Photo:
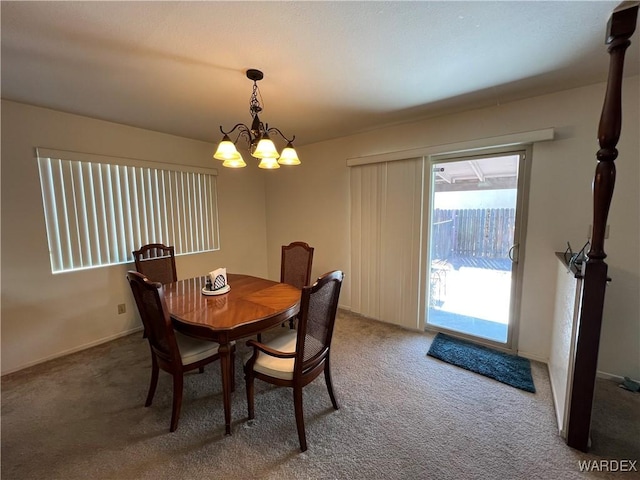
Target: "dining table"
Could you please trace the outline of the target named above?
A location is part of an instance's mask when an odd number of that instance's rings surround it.
[[[228,293],[216,295],[203,293],[203,289],[206,285],[207,276],[186,279],[164,285],[165,300],[171,316],[174,329],[186,335],[219,343],[225,424],[225,433],[231,436],[231,395],[234,384],[234,367],[231,354],[234,341],[252,336],[283,323],[299,313],[301,293],[299,289],[287,284],[249,275],[228,273],[227,277]]]

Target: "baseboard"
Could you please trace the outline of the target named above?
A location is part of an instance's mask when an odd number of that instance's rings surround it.
[[[139,326],[132,329],[107,337],[79,346],[27,363],[15,368],[2,372],[1,377],[39,364],[75,353],[84,350],[124,337],[143,330],[143,326]]]
[[[612,381],[621,382],[625,380],[625,377],[606,372],[601,371],[597,371],[596,375],[598,379],[599,378]],[[634,379],[630,379],[636,383],[640,383],[640,380]]]
[[[559,409],[564,409],[564,405],[560,406],[558,401],[557,394],[556,386],[548,364],[547,365],[547,371],[549,376],[552,398],[554,406],[555,414],[556,414],[557,426],[559,434],[564,438],[562,426],[561,410]]]
[[[542,363],[546,365],[548,364],[548,358],[542,357],[538,355],[528,352],[519,350],[517,354],[518,354],[518,356],[526,358],[530,360],[536,361]]]

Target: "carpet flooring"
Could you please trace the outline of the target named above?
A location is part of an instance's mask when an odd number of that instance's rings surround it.
[[[614,417],[608,415],[612,409],[605,403],[598,410],[598,435],[590,454],[571,450],[559,437],[546,365],[532,361],[532,373],[538,392],[534,395],[437,360],[425,355],[434,337],[429,333],[410,331],[341,311],[337,320],[331,358],[334,386],[340,410],[333,410],[322,376],[304,388],[304,412],[309,450],[300,454],[293,409],[292,391],[256,381],[256,420],[248,423],[240,359],[247,350],[245,342],[239,342],[235,391],[232,395],[232,435],[225,437],[219,365],[215,362],[202,373],[187,373],[181,417],[177,432],[169,433],[171,406],[171,380],[162,372],[152,407],[144,408],[150,373],[148,342],[138,333],[2,377],[1,475],[6,480],[97,480],[286,479],[413,480],[597,479],[634,478],[630,474],[580,473],[579,462],[633,455],[638,441],[632,417],[639,412],[638,395],[615,387],[597,398],[597,403],[624,394]]]

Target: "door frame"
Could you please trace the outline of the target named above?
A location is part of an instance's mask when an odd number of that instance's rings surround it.
[[[529,198],[532,157],[532,146],[520,144],[502,147],[488,148],[451,153],[432,155],[425,157],[427,165],[424,178],[425,192],[423,196],[423,212],[425,212],[422,228],[422,257],[420,289],[419,326],[422,331],[442,332],[511,353],[517,353],[521,306],[522,287],[524,270],[526,234]],[[514,234],[514,242],[517,246],[517,261],[512,264],[511,300],[509,312],[510,323],[507,330],[507,343],[502,343],[427,324],[427,319],[429,300],[429,282],[431,255],[430,247],[431,237],[431,206],[434,193],[432,189],[434,173],[433,166],[438,163],[468,160],[470,159],[509,155],[520,155],[518,166],[518,181],[516,201],[516,216]]]

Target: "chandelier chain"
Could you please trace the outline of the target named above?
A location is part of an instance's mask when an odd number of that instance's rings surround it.
[[[252,117],[263,110],[260,100],[262,100],[262,97],[256,82],[254,82],[252,93],[250,100],[250,113]],[[257,97],[260,96],[260,99]]]

